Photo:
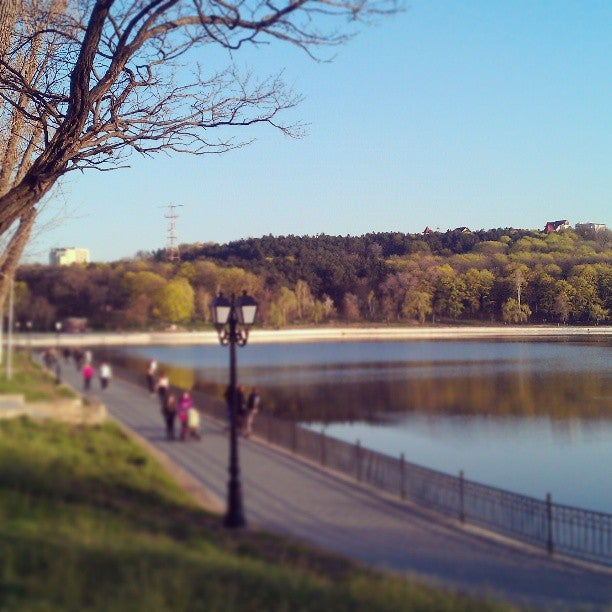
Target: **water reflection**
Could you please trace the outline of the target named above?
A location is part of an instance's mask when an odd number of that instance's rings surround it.
[[[547,415],[555,419],[588,418],[609,418],[612,406],[612,383],[609,343],[447,342],[360,343],[326,343],[299,345],[256,345],[240,353],[240,380],[246,385],[257,385],[265,391],[267,408],[279,416],[306,422],[316,421],[326,423],[363,421],[379,424],[386,414],[419,413],[442,415],[481,415],[520,416]],[[114,357],[142,371],[146,359],[155,356],[178,385],[188,387],[197,386],[222,398],[227,379],[226,353],[216,347],[130,347],[117,352]]]

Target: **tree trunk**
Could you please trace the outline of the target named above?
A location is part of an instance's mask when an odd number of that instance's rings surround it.
[[[4,56],[10,43],[10,39],[16,19],[20,2],[20,0],[0,0],[0,58]]]
[[[57,174],[43,178],[39,176],[28,173],[23,180],[6,194],[0,198],[0,235],[9,230],[12,224],[33,209],[52,187],[62,173],[58,172]]]
[[[3,258],[0,264],[0,312],[2,312],[4,305],[10,286],[24,249],[28,242],[33,225],[37,215],[37,210],[33,207],[25,216],[21,218],[19,226],[12,237],[3,254]]]

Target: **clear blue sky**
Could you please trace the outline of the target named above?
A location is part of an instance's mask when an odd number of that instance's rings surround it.
[[[466,2],[409,0],[405,12],[366,29],[340,50],[332,63],[318,65],[296,50],[281,45],[262,51],[250,51],[238,61],[285,69],[285,79],[307,98],[290,118],[310,124],[307,137],[294,141],[270,129],[256,131],[257,143],[222,156],[160,156],[148,161],[132,157],[132,168],[109,173],[71,174],[48,202],[44,219],[56,218],[55,224],[40,230],[23,262],[46,261],[51,246],[89,247],[93,261],[112,261],[165,246],[167,226],[164,205],[180,205],[176,227],[179,242],[220,242],[265,235],[363,234],[374,231],[421,232],[426,226],[443,231],[464,225],[474,229],[503,227],[542,228],[547,220],[591,221],[612,224],[612,7],[610,0],[573,1],[487,0]]]

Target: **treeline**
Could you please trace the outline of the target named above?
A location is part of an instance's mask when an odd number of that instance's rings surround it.
[[[55,321],[71,317],[86,317],[91,328],[124,329],[174,325],[197,326],[209,323],[209,303],[220,289],[227,294],[248,291],[260,302],[260,322],[274,328],[289,324],[317,324],[331,321],[385,323],[465,322],[556,323],[598,324],[610,321],[612,306],[612,250],[608,231],[587,237],[571,231],[549,234],[510,229],[474,232],[458,231],[420,235],[396,233],[369,234],[358,237],[315,236],[311,237],[285,236],[243,240],[227,244],[181,245],[179,262],[165,263],[163,251],[130,261],[69,267],[25,266],[17,274],[15,307],[17,322],[31,321],[35,329],[52,329]]]

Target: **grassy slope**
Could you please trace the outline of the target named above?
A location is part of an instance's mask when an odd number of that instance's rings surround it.
[[[24,353],[14,353],[12,361],[12,376],[10,382],[6,379],[4,362],[0,368],[0,394],[12,394],[16,393],[23,394],[27,402],[71,398],[77,397],[71,389],[64,385],[56,385],[54,376],[36,363],[28,359]]]
[[[161,468],[111,423],[99,428],[76,428],[53,422],[39,423],[24,419],[0,422],[0,610],[204,610],[211,611],[252,610],[482,610],[503,609],[365,570],[341,559],[266,534],[251,532],[232,533],[222,529],[218,518],[197,509]]]

